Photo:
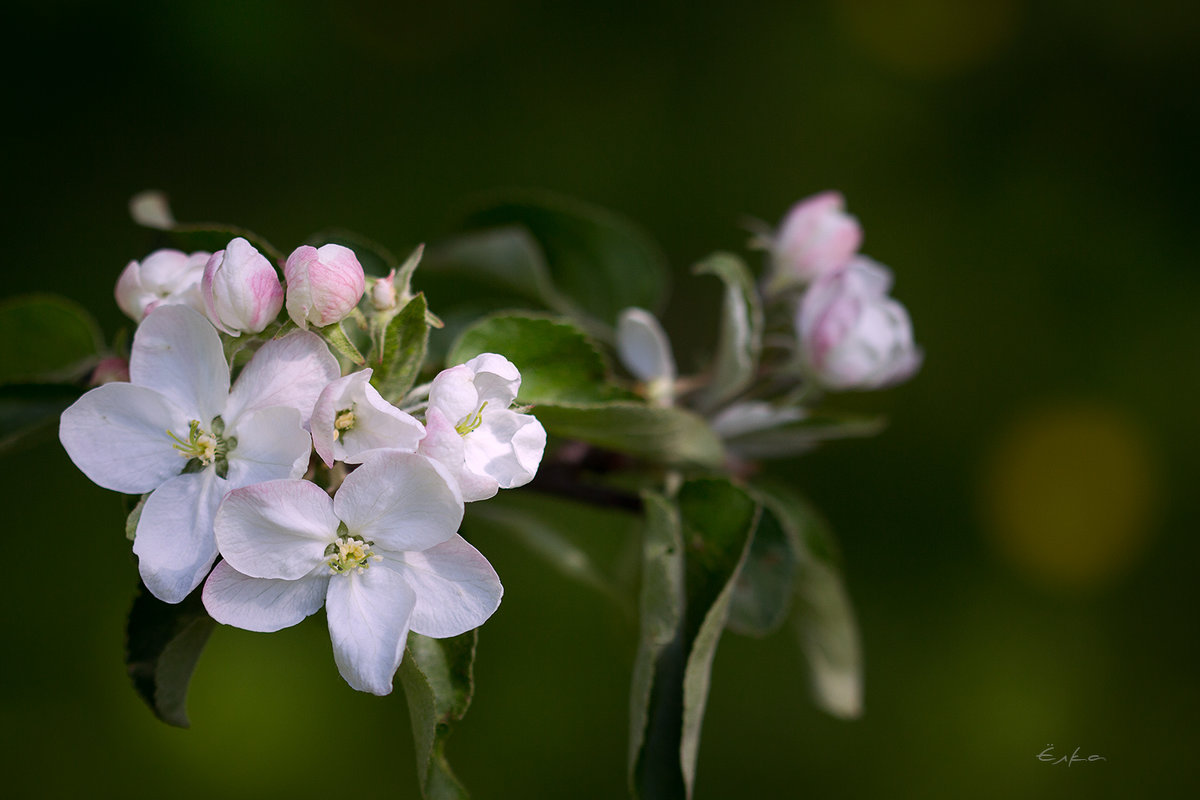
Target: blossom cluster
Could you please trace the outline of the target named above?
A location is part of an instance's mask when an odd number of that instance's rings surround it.
[[[522,381],[517,367],[500,354],[486,353],[439,373],[425,389],[410,393],[403,409],[386,400],[372,384],[372,368],[345,371],[322,335],[358,310],[369,283],[353,251],[337,244],[299,247],[285,260],[282,283],[275,265],[240,236],[215,253],[160,250],[124,268],[115,290],[118,306],[137,323],[127,370],[84,394],[60,418],[60,440],[75,465],[102,488],[143,496],[131,519],[139,573],[147,589],[160,600],[176,604],[202,585],[204,607],[219,622],[255,631],[279,631],[325,608],[337,667],[354,689],[387,695],[410,631],[433,637],[455,636],[483,624],[498,607],[503,587],[487,559],[458,534],[465,504],[530,482],[542,459],[547,434],[536,418],[513,406]],[[396,293],[390,276],[372,282],[367,314],[394,314]],[[242,348],[253,354],[236,372],[228,356]]]

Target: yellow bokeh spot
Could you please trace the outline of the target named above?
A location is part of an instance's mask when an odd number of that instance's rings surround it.
[[[984,61],[999,51],[1012,38],[1019,13],[1019,0],[841,0],[837,6],[840,24],[858,44],[881,60],[912,73],[927,75],[951,74]]]
[[[1144,546],[1153,525],[1159,487],[1156,462],[1144,436],[1133,422],[1112,409],[1096,405],[1074,404],[1043,408],[1016,421],[998,443],[984,468],[983,507],[989,532],[998,548],[1020,571],[1051,585],[1077,588],[1092,587],[1111,579],[1132,564]]]

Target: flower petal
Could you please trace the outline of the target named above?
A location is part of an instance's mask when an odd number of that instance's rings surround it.
[[[59,432],[60,440],[73,462],[91,480],[106,489],[132,494],[148,493],[180,473],[186,463],[168,435],[170,430],[186,438],[188,430],[188,416],[175,403],[157,391],[127,383],[116,382],[103,385],[87,392],[62,413]]]
[[[442,371],[433,380],[430,385],[428,404],[430,408],[436,407],[442,411],[453,425],[477,410],[480,402],[478,392],[475,386],[473,371],[465,365],[458,365]]]
[[[394,556],[385,556],[385,564],[401,573],[417,595],[411,621],[411,629],[423,635],[438,638],[455,636],[477,627],[487,620],[498,607],[504,590],[495,571],[483,555],[458,534],[449,540],[422,552],[408,552]]]
[[[284,406],[276,406],[257,410],[238,419],[236,428],[226,430],[238,440],[236,446],[228,455],[229,471],[227,476],[232,489],[270,480],[301,477],[307,468],[312,449],[311,438],[301,425],[300,413],[296,409]]]
[[[164,305],[151,312],[139,326],[135,334],[130,361],[131,383],[159,391],[207,428],[213,418],[224,410],[229,388],[229,369],[217,331],[203,315],[186,306]]]
[[[350,532],[375,543],[378,549],[391,551],[422,550],[448,540],[456,533],[463,516],[463,502],[455,481],[440,464],[418,454],[393,451],[377,451],[345,479],[333,501],[336,516],[345,522]]]
[[[233,490],[226,497],[216,514],[214,525],[216,540],[222,555],[234,569],[250,577],[295,580],[307,575],[325,560],[325,548],[336,539],[339,521],[333,512],[333,504],[328,495],[314,483],[301,480],[274,480]]]
[[[493,353],[483,353],[467,361],[465,366],[474,372],[473,382],[478,395],[478,403],[487,402],[491,408],[508,408],[516,398],[521,384],[521,376],[516,366],[504,356]]]
[[[340,369],[336,359],[318,336],[308,332],[297,331],[283,338],[267,342],[254,356],[239,376],[230,394],[226,408],[226,423],[231,424],[244,415],[256,410],[272,406],[290,406],[300,411],[303,425],[307,427],[316,401],[322,390],[340,375]]]
[[[426,435],[419,445],[419,452],[443,465],[455,479],[465,503],[487,499],[496,495],[499,488],[497,481],[489,475],[473,473],[465,470],[465,438],[458,433],[454,426],[438,408],[430,406],[426,415]]]
[[[352,688],[384,696],[391,692],[393,677],[403,655],[409,629],[409,622],[416,600],[415,593],[401,575],[378,564],[359,573],[352,573],[330,580],[326,602],[328,624],[336,663],[340,673]]]
[[[320,609],[324,603],[329,579],[328,575],[313,574],[297,580],[288,580],[253,578],[238,572],[225,561],[220,561],[213,570],[203,588],[202,597],[206,610],[217,622],[256,632],[273,632],[296,624]]]
[[[465,436],[464,458],[467,471],[487,475],[496,480],[500,488],[514,488],[528,483],[535,475],[543,454],[546,442],[546,432],[536,417],[503,409],[485,415],[484,424]]]
[[[181,602],[204,578],[218,555],[213,533],[213,517],[227,488],[226,483],[210,467],[200,472],[180,475],[169,480],[150,495],[143,507],[132,548],[139,560],[139,572],[145,585],[155,597],[169,603]]]
[[[415,453],[425,433],[424,426],[412,416],[384,400],[375,388],[368,383],[364,383],[362,399],[359,412],[361,423],[341,437],[341,444],[345,454],[343,459],[349,463],[361,463],[365,454],[382,449],[391,449]]]

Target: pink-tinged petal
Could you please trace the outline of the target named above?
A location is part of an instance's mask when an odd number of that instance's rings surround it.
[[[306,332],[295,332],[283,338],[267,342],[254,356],[239,376],[228,399],[225,422],[229,425],[242,416],[256,410],[272,406],[289,406],[300,411],[303,425],[307,427],[316,401],[323,389],[340,375],[340,368],[336,359],[317,335]]]
[[[214,417],[222,413],[229,390],[229,369],[217,331],[205,317],[187,306],[163,305],[151,312],[135,332],[130,364],[131,383],[159,391],[207,428]]]
[[[222,555],[234,569],[250,577],[296,580],[310,573],[325,561],[325,548],[336,539],[339,521],[333,512],[333,504],[326,492],[314,483],[300,480],[277,480],[260,483],[230,491],[217,512],[214,524],[216,541]]]
[[[480,403],[487,402],[490,408],[508,408],[516,398],[521,384],[521,376],[516,366],[504,356],[493,353],[483,353],[469,360],[465,366],[474,373],[474,385]]]
[[[411,619],[411,629],[420,634],[436,638],[455,636],[482,625],[498,608],[503,592],[498,576],[486,558],[460,536],[456,535],[449,540],[424,551],[385,556],[385,564],[401,573],[416,595],[416,603]]]
[[[474,372],[465,365],[459,365],[442,371],[432,381],[429,394],[429,407],[441,409],[453,426],[478,409],[480,402],[479,395],[474,383]]]
[[[232,489],[275,479],[300,478],[307,469],[312,447],[310,436],[301,425],[300,413],[296,409],[284,406],[275,406],[258,410],[240,417],[235,428],[227,428],[227,434],[236,438],[236,446],[228,455],[229,471],[227,476]]]
[[[490,498],[497,494],[500,485],[495,479],[485,473],[470,472],[465,467],[465,452],[466,444],[463,436],[459,434],[452,423],[435,407],[429,407],[426,417],[426,435],[419,445],[419,453],[440,463],[457,482],[462,497],[465,502],[473,502]]]
[[[478,474],[485,474],[494,479],[501,488],[512,488],[524,485],[532,480],[540,463],[546,442],[545,430],[536,418],[508,410],[499,410],[485,414],[485,424],[464,437],[466,471]]]
[[[438,463],[418,454],[393,451],[377,451],[345,479],[333,501],[336,516],[345,522],[350,532],[375,543],[379,549],[393,551],[422,550],[448,540],[456,533],[463,516],[463,502],[454,478]]]
[[[132,494],[148,493],[180,473],[186,462],[168,435],[168,430],[186,439],[188,432],[188,417],[176,404],[160,393],[148,388],[117,382],[103,385],[87,392],[62,413],[59,432],[60,440],[73,462],[91,480],[106,489]]]
[[[335,659],[340,673],[350,686],[357,690],[382,695],[391,693],[393,676],[401,661],[409,629],[409,622],[416,600],[414,592],[401,575],[377,563],[360,573],[350,573],[330,580],[326,602],[327,617]]]
[[[217,622],[255,632],[274,632],[296,624],[320,609],[324,603],[329,579],[328,575],[315,574],[296,580],[263,579],[250,577],[236,571],[225,561],[219,561],[202,589],[202,597],[206,610]]]
[[[200,472],[180,475],[168,481],[151,494],[143,507],[132,549],[139,560],[139,572],[146,586],[154,596],[168,603],[179,603],[204,579],[218,554],[213,532],[213,517],[227,488],[225,481],[217,476],[211,467]]]

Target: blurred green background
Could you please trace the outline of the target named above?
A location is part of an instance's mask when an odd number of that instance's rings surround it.
[[[718,652],[699,760],[697,798],[1182,797],[1200,788],[1197,662],[1198,443],[1197,212],[1200,19],[1182,3],[1061,0],[833,0],[765,4],[581,2],[92,2],[19,2],[7,12],[4,64],[4,295],[50,289],[85,303],[110,335],[123,324],[111,290],[123,264],[148,252],[150,237],[127,220],[127,198],[146,187],[168,191],[179,219],[227,221],[256,230],[287,252],[310,232],[333,225],[355,229],[399,251],[440,235],[465,197],[498,186],[545,187],[611,208],[639,221],[663,246],[679,276],[666,321],[683,368],[694,368],[712,333],[691,328],[719,299],[715,285],[686,276],[689,265],[716,248],[742,248],[745,215],[776,222],[792,202],[821,189],[840,188],[866,230],[865,252],[891,266],[927,360],[913,382],[887,393],[847,397],[842,405],[887,412],[892,424],[880,438],[837,444],[772,469],[808,492],[838,532],[866,646],[866,715],[856,723],[832,720],[811,707],[797,645],[786,633],[761,641],[726,635]],[[357,695],[337,677],[322,618],[271,636],[218,629],[192,683],[190,731],[160,725],[131,691],[122,662],[123,622],[137,583],[119,496],[89,484],[54,442],[0,458],[9,543],[1,704],[6,797],[418,796],[404,698]],[[451,761],[476,798],[623,797],[628,685],[637,632],[606,599],[557,575],[509,539],[477,541],[506,582],[505,604],[481,632],[476,704],[449,744]],[[615,558],[631,532],[619,524],[593,533],[600,559]],[[1048,745],[1107,760],[1068,767],[1036,760]]]

